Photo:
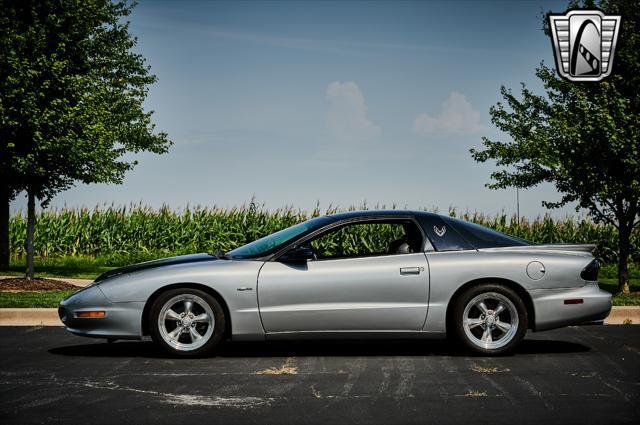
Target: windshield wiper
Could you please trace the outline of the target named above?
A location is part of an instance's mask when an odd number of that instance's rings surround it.
[[[223,260],[231,260],[232,258],[232,257],[224,252],[220,251],[215,254],[216,257]]]

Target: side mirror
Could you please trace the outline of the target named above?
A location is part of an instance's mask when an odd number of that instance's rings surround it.
[[[288,251],[279,258],[279,261],[284,262],[305,262],[316,258],[315,253],[310,247],[301,246],[297,246]]]

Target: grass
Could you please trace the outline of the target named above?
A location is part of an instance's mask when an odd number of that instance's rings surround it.
[[[74,292],[75,291],[43,291],[41,292],[0,292],[0,308],[56,308],[62,299]]]
[[[640,279],[632,279],[630,281],[630,288],[631,294],[626,295],[622,294],[614,295],[613,300],[613,304],[616,306],[640,306]],[[599,284],[600,288],[613,294],[616,292],[618,283],[617,278],[599,278]]]
[[[85,257],[67,257],[48,259],[36,259],[35,264],[35,277],[49,277],[79,279],[94,279],[103,272],[113,269],[113,266],[106,266],[101,260]],[[12,261],[8,271],[0,272],[1,275],[16,276],[24,276],[25,272],[26,266],[24,261]]]

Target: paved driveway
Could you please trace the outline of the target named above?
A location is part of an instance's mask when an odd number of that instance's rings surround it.
[[[119,342],[112,344],[72,336],[60,328],[0,327],[0,423],[58,423],[107,424],[152,423],[185,424],[265,423],[282,424],[313,423],[399,423],[434,424],[460,423],[489,424],[570,424],[640,423],[640,326],[608,326],[565,329],[530,335],[515,356],[500,358],[470,357],[443,342],[432,341],[392,342],[244,343],[227,344],[218,357],[194,360],[163,358],[149,342]]]

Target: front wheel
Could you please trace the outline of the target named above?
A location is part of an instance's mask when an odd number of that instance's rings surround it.
[[[455,328],[458,338],[464,346],[477,353],[488,355],[496,355],[505,354],[513,350],[518,343],[523,339],[527,329],[527,312],[524,303],[515,291],[503,285],[491,284],[484,284],[468,289],[458,298],[454,312]]]
[[[218,301],[210,295],[200,290],[188,288],[180,288],[167,291],[159,296],[153,304],[150,313],[150,331],[153,341],[170,354],[183,357],[193,357],[200,356],[210,353],[218,344],[222,338],[225,327],[225,319],[224,312]]]

